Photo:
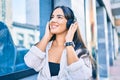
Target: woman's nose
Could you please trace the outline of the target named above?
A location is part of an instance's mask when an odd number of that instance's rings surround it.
[[[49,21],[52,22],[57,22],[57,19],[55,18],[53,18]]]

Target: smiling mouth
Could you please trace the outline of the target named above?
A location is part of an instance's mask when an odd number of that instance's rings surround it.
[[[54,29],[58,27],[59,26],[52,26],[49,28]]]

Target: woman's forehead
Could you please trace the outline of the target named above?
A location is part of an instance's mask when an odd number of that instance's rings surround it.
[[[52,14],[53,15],[63,15],[64,16],[63,10],[60,8],[58,8],[54,10]]]

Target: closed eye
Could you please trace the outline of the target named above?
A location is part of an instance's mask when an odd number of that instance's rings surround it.
[[[60,18],[61,19],[65,17],[62,15],[57,15],[58,19]]]
[[[58,16],[58,19],[62,19],[64,17]]]

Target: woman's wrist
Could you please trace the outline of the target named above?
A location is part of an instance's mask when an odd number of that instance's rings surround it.
[[[75,47],[75,45],[73,41],[69,41],[67,42],[66,43],[65,41],[64,46],[68,47],[66,46],[69,46]]]

